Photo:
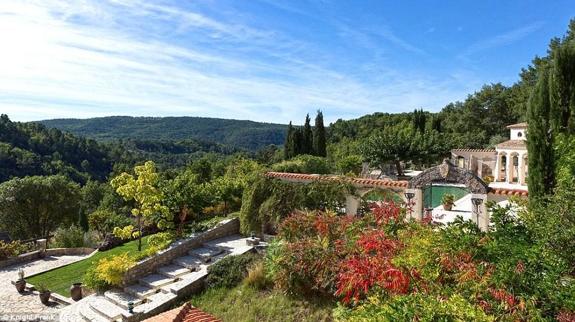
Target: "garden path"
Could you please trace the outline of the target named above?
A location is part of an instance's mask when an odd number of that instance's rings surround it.
[[[37,294],[29,293],[19,294],[11,282],[18,279],[18,269],[23,268],[26,276],[32,275],[77,261],[86,257],[88,255],[75,256],[65,255],[63,256],[50,256],[31,262],[0,268],[0,321],[53,321],[58,319],[58,311],[63,307],[54,302],[47,306],[42,304]]]

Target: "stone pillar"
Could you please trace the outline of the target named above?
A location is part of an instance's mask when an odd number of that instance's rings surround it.
[[[480,230],[485,231],[489,229],[490,220],[490,216],[486,205],[487,199],[487,194],[472,194],[471,199],[472,205],[472,221],[477,224]],[[480,199],[481,201],[477,207],[474,203],[474,199]]]
[[[512,182],[513,170],[513,159],[510,153],[506,157],[506,181],[507,183],[511,183]]]
[[[39,251],[40,249],[43,253],[46,250],[47,246],[47,239],[39,239],[36,241],[38,248]]]
[[[423,191],[420,189],[406,189],[405,192],[408,193],[413,193],[414,195],[413,199],[411,200],[412,210],[411,214],[408,213],[408,218],[411,219],[417,220],[419,221],[423,219]]]
[[[524,170],[524,160],[523,158],[524,154],[519,154],[518,157],[518,182],[519,184],[523,184],[525,179]]]
[[[350,216],[354,216],[358,214],[357,213],[360,203],[360,199],[357,197],[352,195],[348,195],[347,197],[346,195],[346,215]]]
[[[494,181],[500,181],[500,170],[501,156],[498,152],[496,155],[496,162],[494,172]]]

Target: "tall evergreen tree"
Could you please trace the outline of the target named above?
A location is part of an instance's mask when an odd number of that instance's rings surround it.
[[[531,199],[537,199],[551,192],[554,186],[555,181],[554,164],[553,141],[553,132],[551,129],[552,119],[551,115],[550,84],[549,69],[543,68],[540,72],[536,86],[533,91],[528,104],[528,134],[527,139],[529,170],[529,195]]]
[[[552,129],[558,133],[565,133],[570,135],[575,133],[575,40],[568,40],[563,43],[554,51],[553,60],[553,70],[551,82],[551,101]]]
[[[284,159],[287,160],[291,158],[295,155],[294,136],[294,130],[291,120],[290,122],[287,131],[284,146]]]
[[[301,128],[296,128],[294,131],[293,137],[294,147],[294,156],[296,156],[305,153],[304,150],[304,137],[303,132]]]
[[[425,132],[426,120],[426,115],[423,109],[417,110],[416,108],[413,113],[413,118],[412,120],[413,128],[417,130],[421,133]]]
[[[306,154],[313,154],[313,136],[312,129],[310,123],[310,118],[308,113],[306,116],[304,127],[303,130],[303,153]]]
[[[327,155],[326,150],[326,133],[323,121],[323,116],[322,112],[318,109],[317,115],[315,119],[315,125],[313,133],[313,141],[314,153],[315,155],[324,157]]]

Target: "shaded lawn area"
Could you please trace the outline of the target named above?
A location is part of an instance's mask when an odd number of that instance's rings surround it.
[[[131,254],[137,254],[138,242],[139,241],[135,240],[109,250],[101,252],[98,252],[91,257],[53,270],[28,278],[26,278],[27,282],[36,286],[43,282],[46,285],[48,289],[63,296],[70,297],[70,286],[76,282],[83,282],[83,278],[87,270],[94,265],[101,259],[110,257],[127,252]],[[142,237],[142,250],[147,249],[147,241],[149,236]]]
[[[222,288],[216,288],[208,289],[204,292],[193,297],[190,302],[196,307],[215,316],[225,322],[256,321],[287,321],[332,321],[332,310],[337,304],[326,300],[294,298],[284,294],[278,290],[265,290],[261,291],[242,284],[232,289]]]

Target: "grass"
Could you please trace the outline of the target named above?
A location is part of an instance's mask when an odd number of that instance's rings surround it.
[[[139,241],[135,240],[109,250],[101,252],[98,252],[91,257],[84,260],[73,263],[29,278],[27,278],[27,282],[34,285],[45,284],[48,289],[63,296],[69,297],[70,293],[69,289],[72,284],[76,282],[83,282],[83,278],[87,270],[101,259],[111,257],[126,252],[130,253],[137,252],[138,242]],[[149,236],[142,237],[142,250],[146,249],[147,245],[147,240]]]
[[[332,321],[332,310],[335,304],[326,300],[312,299],[308,300],[296,299],[284,294],[278,290],[257,290],[244,284],[231,289],[223,288],[213,288],[193,297],[191,303],[202,310],[211,314],[225,322],[262,321],[315,321]]]

